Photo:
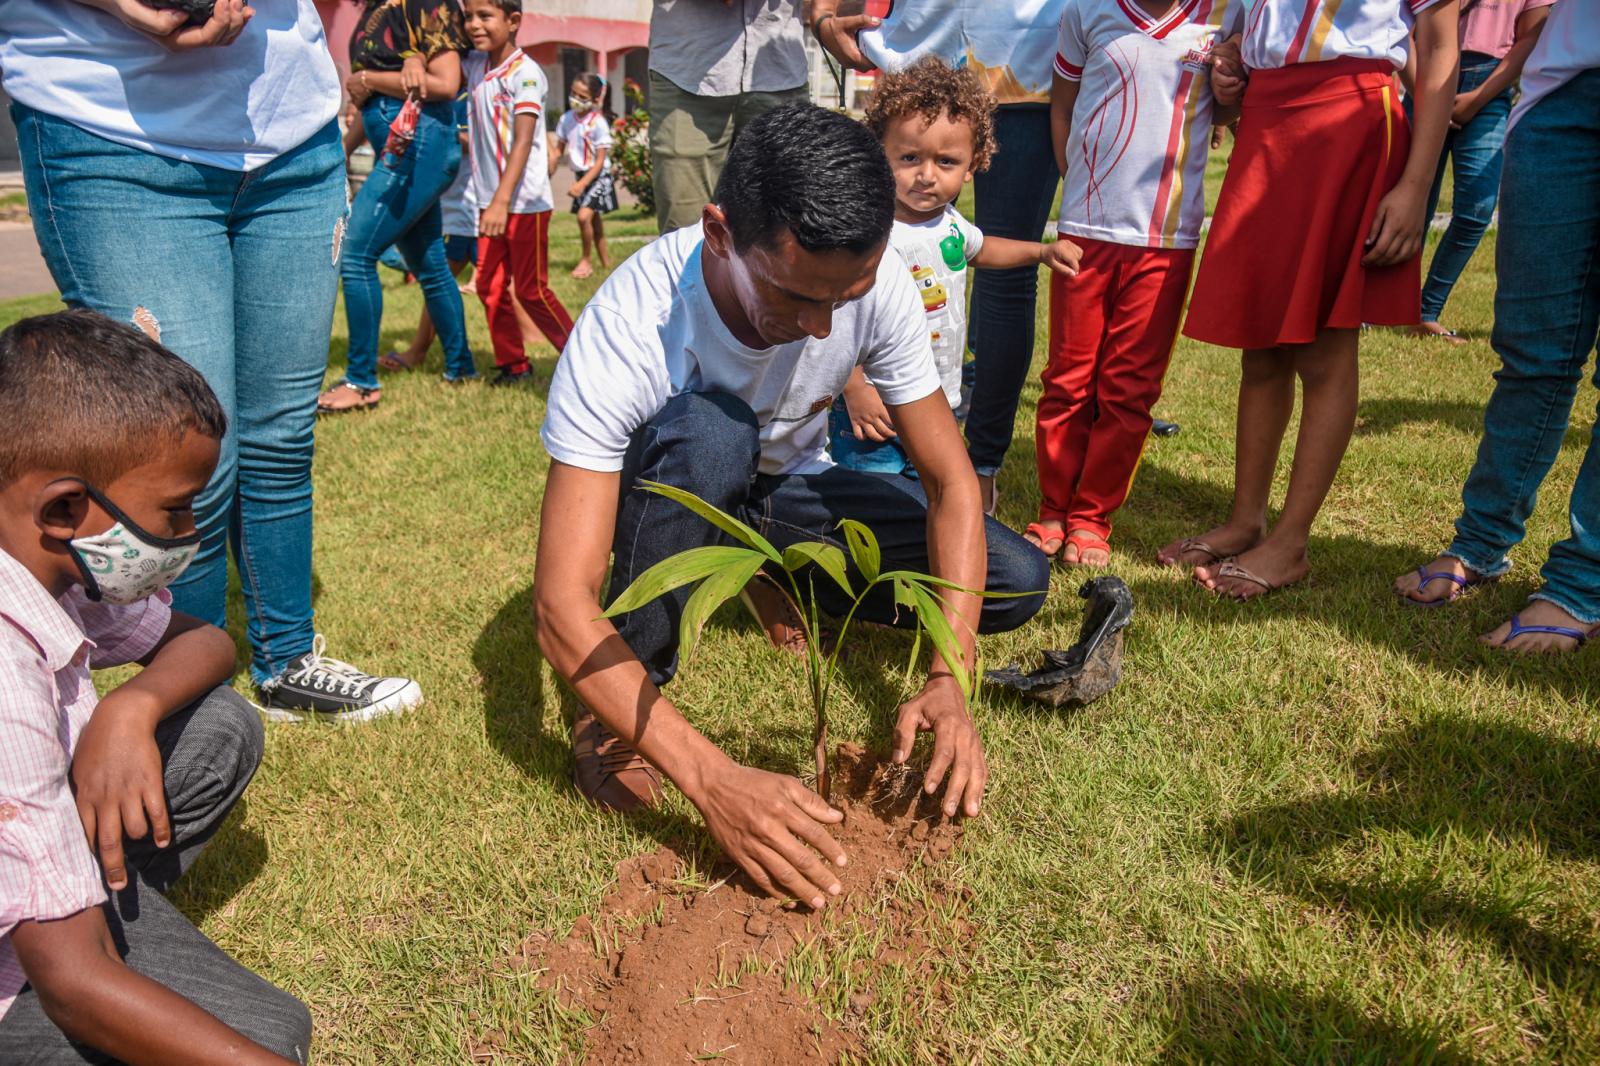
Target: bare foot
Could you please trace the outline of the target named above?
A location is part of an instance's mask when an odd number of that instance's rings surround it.
[[[1571,634],[1537,632],[1533,633],[1519,632],[1516,637],[1511,636],[1513,625],[1511,619],[1479,638],[1480,642],[1492,646],[1527,654],[1549,654],[1575,651],[1582,643],[1575,634],[1586,634],[1585,639],[1600,636],[1600,625],[1591,626],[1580,621],[1557,604],[1543,599],[1532,599],[1514,618],[1523,631],[1531,627],[1549,627],[1571,630]]]
[[[584,279],[593,276],[593,269],[590,261],[586,258],[582,258],[571,272],[571,276],[575,279]]]
[[[1303,545],[1280,545],[1269,536],[1254,547],[1236,556],[1229,567],[1225,562],[1199,566],[1194,569],[1194,580],[1219,595],[1239,600],[1249,600],[1302,580],[1310,569]],[[1253,575],[1261,581],[1249,580],[1243,573]]]
[[[1450,345],[1457,346],[1466,344],[1467,340],[1437,322],[1424,322],[1409,328],[1408,332],[1413,336],[1441,340]]]
[[[1467,586],[1459,584],[1452,577],[1471,584],[1479,582],[1482,578],[1456,557],[1441,555],[1425,566],[1401,575],[1393,583],[1394,592],[1401,597],[1417,604],[1431,604],[1448,602],[1460,595]]]
[[[1070,534],[1066,545],[1063,549],[1063,561],[1071,565],[1080,565],[1096,569],[1108,567],[1110,560],[1109,546],[1100,535],[1089,529],[1075,529]],[[1070,550],[1071,558],[1067,557]]]
[[[1260,541],[1261,531],[1259,527],[1246,527],[1225,523],[1197,537],[1186,537],[1170,543],[1157,553],[1157,561],[1161,566],[1174,567],[1213,564],[1251,548]]]
[[[998,491],[995,476],[978,475],[980,490],[980,500],[985,514],[992,517],[997,507],[998,499]]]

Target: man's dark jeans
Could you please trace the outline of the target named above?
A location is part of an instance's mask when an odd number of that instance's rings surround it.
[[[837,523],[843,518],[856,519],[871,529],[879,541],[883,568],[929,572],[926,497],[917,481],[895,475],[877,475],[836,468],[814,475],[759,475],[759,444],[756,417],[743,401],[724,393],[685,393],[675,397],[634,435],[626,456],[613,550],[615,560],[607,604],[652,565],[686,549],[727,541],[713,526],[675,502],[634,487],[639,479],[661,482],[688,490],[752,526],[779,549],[804,540],[824,540],[845,548]],[[1003,632],[1022,626],[1042,608],[1049,579],[1049,561],[1036,548],[993,519],[986,519],[989,592],[1033,594],[984,600],[978,631]],[[679,618],[692,588],[685,587],[618,618],[618,630],[658,686],[670,680],[676,671]],[[884,624],[908,626],[913,622],[905,611],[897,616],[891,590],[882,587],[863,604],[856,617]],[[819,607],[838,615],[846,605],[841,591],[822,581],[815,586]]]

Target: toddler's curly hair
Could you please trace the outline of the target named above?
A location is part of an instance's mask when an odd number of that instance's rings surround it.
[[[937,57],[929,56],[899,73],[880,75],[868,101],[865,122],[881,142],[890,122],[916,113],[930,123],[947,114],[952,121],[966,120],[971,125],[974,136],[973,170],[987,170],[997,146],[994,134],[994,113],[998,103],[971,68],[953,69]]]

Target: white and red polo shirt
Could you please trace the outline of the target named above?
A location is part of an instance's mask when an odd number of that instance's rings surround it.
[[[1409,33],[1415,24],[1415,15],[1442,0],[1242,0],[1249,8],[1242,45],[1242,58],[1248,69],[1267,69],[1345,58],[1388,60],[1397,70],[1406,66]]]
[[[1067,148],[1067,170],[1058,225],[1061,233],[1121,244],[1162,248],[1195,248],[1204,218],[1203,177],[1209,146],[1213,107],[1208,62],[1211,47],[1243,28],[1243,0],[1181,0],[1163,18],[1153,18],[1133,0],[1068,0],[1060,25],[1055,63],[1056,76],[1080,83]]]

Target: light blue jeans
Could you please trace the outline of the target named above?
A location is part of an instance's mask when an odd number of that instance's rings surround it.
[[[1485,430],[1476,461],[1463,489],[1463,510],[1448,552],[1482,575],[1498,575],[1509,569],[1509,551],[1521,541],[1538,491],[1561,448],[1577,391],[1600,333],[1600,70],[1587,70],[1533,106],[1513,128],[1507,141],[1496,259],[1498,286],[1492,344],[1503,362],[1485,412]],[[1553,546],[1541,573],[1544,585],[1534,596],[1554,602],[1585,625],[1600,620],[1600,427],[1594,427],[1569,501],[1570,536]]]
[[[364,128],[375,155],[374,165],[351,206],[351,218],[341,267],[350,341],[345,380],[361,388],[378,388],[377,361],[384,293],[375,268],[379,258],[392,244],[420,286],[444,354],[446,376],[453,381],[477,374],[468,342],[462,295],[448,265],[442,234],[441,194],[451,185],[462,162],[453,105],[445,102],[424,105],[413,142],[400,157],[384,151],[390,124],[399,113],[403,102],[386,96],[374,96],[361,111]]]
[[[225,626],[228,547],[233,548],[245,600],[252,675],[260,682],[275,675],[312,645],[312,464],[317,397],[326,367],[342,235],[346,225],[345,170],[338,129],[333,123],[298,148],[248,173],[188,163],[112,143],[54,116],[13,104],[26,191],[40,248],[65,302],[150,328],[164,345],[202,372],[229,416],[217,470],[195,505],[203,547],[174,589],[175,606],[212,624]]]
[[[1507,124],[1513,97],[1509,88],[1485,104],[1464,128],[1448,132],[1428,201],[1427,218],[1432,222],[1448,162],[1453,171],[1453,215],[1434,253],[1421,294],[1421,321],[1437,322],[1452,291],[1493,220],[1501,178]],[[1462,56],[1457,92],[1470,92],[1484,83],[1499,63],[1496,58],[1480,53],[1467,53]]]

